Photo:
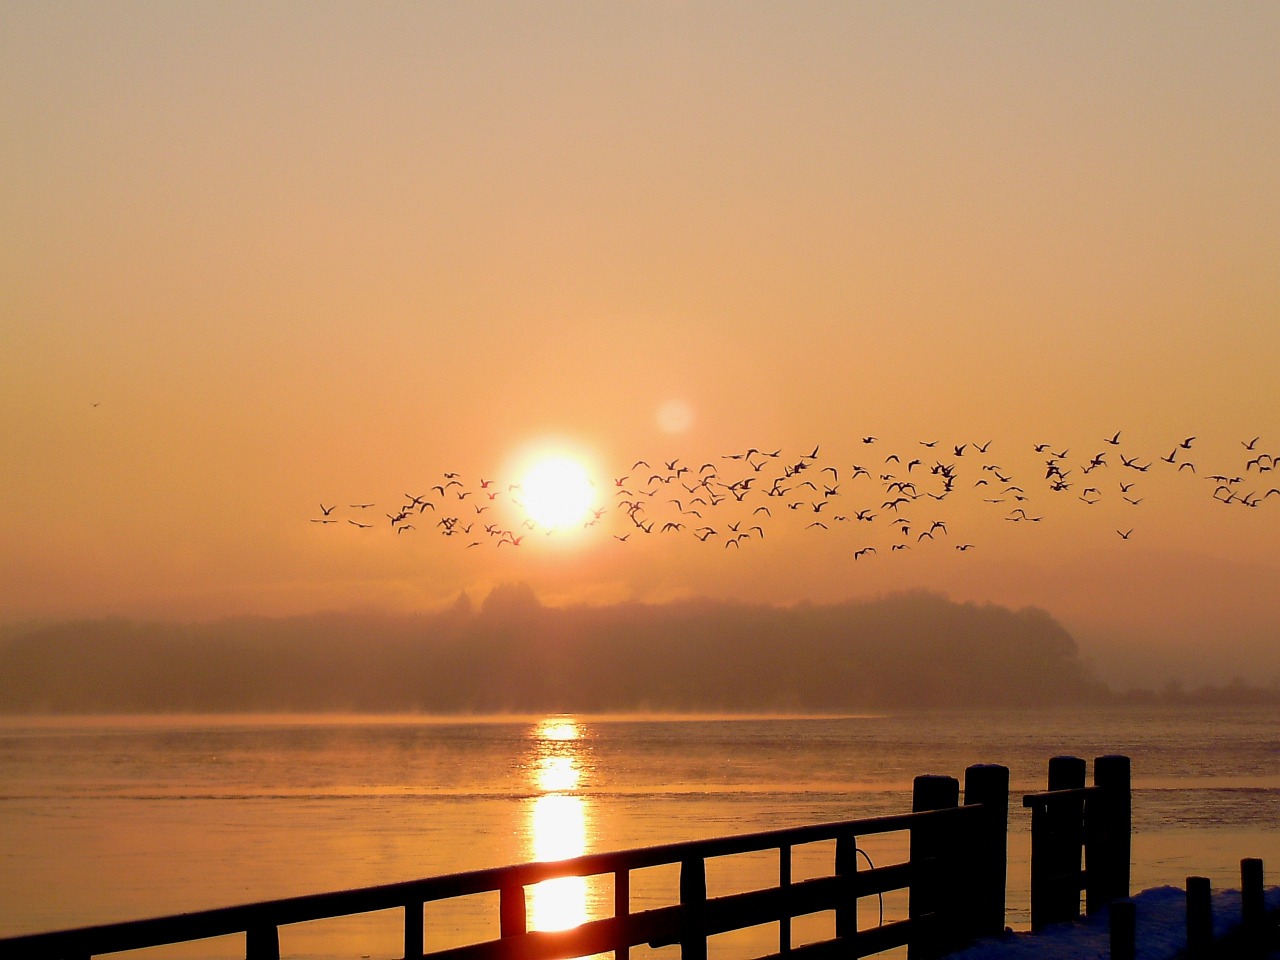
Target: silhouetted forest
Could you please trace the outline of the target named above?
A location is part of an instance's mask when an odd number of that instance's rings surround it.
[[[286,618],[243,618],[196,624],[98,620],[26,627],[0,642],[0,712],[315,711],[531,712],[536,711],[834,711],[885,708],[1052,705],[1108,700],[1113,696],[1081,663],[1073,638],[1043,610],[956,603],[930,593],[911,593],[870,601],[788,607],[694,600],[658,605],[544,608],[526,585],[509,585],[494,590],[478,607],[462,596],[452,610],[413,615],[325,614]]]

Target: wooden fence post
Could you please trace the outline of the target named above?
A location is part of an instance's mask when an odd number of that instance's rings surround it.
[[[500,936],[504,938],[524,935],[527,929],[525,890],[523,885],[503,886],[500,892]]]
[[[780,954],[787,954],[791,951],[792,925],[794,905],[792,898],[792,844],[785,842],[779,846],[778,885],[783,894],[784,909],[779,919],[778,941]],[[837,846],[837,864],[839,861],[839,851]]]
[[[1259,951],[1267,945],[1263,860],[1256,858],[1246,858],[1241,860],[1242,928],[1246,946],[1252,950]]]
[[[404,960],[420,960],[424,955],[424,939],[423,935],[424,917],[424,905],[422,901],[409,901],[404,908]]]
[[[1122,899],[1110,903],[1109,933],[1110,945],[1110,960],[1134,960],[1136,953],[1136,905],[1132,899]]]
[[[701,857],[682,861],[679,879],[679,898],[682,909],[681,960],[707,960],[707,937],[704,921],[707,896],[705,862]]]
[[[280,953],[278,933],[278,928],[273,925],[260,925],[249,928],[246,932],[246,960],[280,960]]]
[[[1005,930],[1005,914],[1009,793],[1009,769],[1004,766],[991,764],[971,765],[965,772],[964,801],[965,805],[982,804],[983,810],[981,827],[971,832],[968,856],[971,881],[966,887],[967,902],[962,908],[962,917],[969,927],[969,938],[997,936]]]
[[[614,875],[614,916],[619,919],[630,915],[630,871],[624,868],[616,871]],[[628,945],[621,945],[614,949],[614,960],[628,960],[630,949]]]
[[[857,836],[845,834],[837,837],[835,853],[835,874],[842,880],[840,897],[835,913],[835,936],[846,943],[843,956],[858,957],[855,940],[858,932],[858,902],[856,894],[857,856]]]
[[[908,905],[908,914],[911,924],[907,949],[908,960],[930,960],[945,953],[957,933],[952,927],[958,893],[952,887],[954,837],[948,835],[947,827],[932,823],[913,825],[909,830],[909,859],[911,870]],[[912,813],[957,807],[959,798],[959,783],[954,777],[923,775],[914,778]]]
[[[1186,926],[1188,954],[1192,956],[1205,956],[1213,944],[1211,892],[1210,878],[1195,876],[1189,876],[1186,881]]]
[[[1131,849],[1131,777],[1130,760],[1127,756],[1110,755],[1094,758],[1094,783],[1101,791],[1086,803],[1086,912],[1093,913],[1115,900],[1129,897]]]
[[[1081,855],[1083,847],[1083,799],[1050,801],[1033,807],[1031,865],[1031,920],[1033,932],[1051,924],[1073,920],[1079,916]],[[1085,779],[1085,762],[1077,757],[1059,756],[1049,760],[1048,791],[1083,788]]]

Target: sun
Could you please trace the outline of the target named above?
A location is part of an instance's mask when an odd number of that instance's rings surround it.
[[[596,503],[596,488],[587,469],[579,460],[563,455],[551,455],[538,460],[529,467],[520,482],[522,506],[529,518],[540,527],[551,529],[570,527],[585,522]]]

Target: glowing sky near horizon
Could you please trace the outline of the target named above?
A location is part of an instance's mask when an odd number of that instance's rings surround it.
[[[578,449],[606,488],[638,459],[700,462],[755,446],[799,455],[821,442],[848,469],[865,434],[903,453],[923,439],[978,443],[1031,471],[1033,442],[1073,445],[1083,457],[1119,428],[1149,457],[1190,435],[1222,462],[1238,460],[1244,439],[1280,453],[1280,110],[1280,9],[1274,4],[587,4],[19,4],[0,8],[0,106],[5,128],[0,294],[0,622],[85,616],[192,617],[355,608],[432,609],[507,581],[528,581],[549,603],[661,600],[691,594],[775,602],[826,601],[928,587],[958,599],[1043,606],[1083,637],[1141,634],[1152,643],[1210,647],[1226,634],[1268,643],[1280,610],[1280,495],[1256,510],[1223,512],[1203,496],[1153,495],[1134,542],[1060,509],[1034,535],[988,520],[972,556],[912,555],[853,565],[852,550],[781,535],[748,554],[588,537],[527,550],[456,551],[437,536],[332,537],[310,521],[322,503],[376,502],[376,516],[455,471],[468,479],[514,476],[528,445],[553,437]]]

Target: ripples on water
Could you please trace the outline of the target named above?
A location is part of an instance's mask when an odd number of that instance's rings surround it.
[[[991,761],[1009,766],[1014,794],[1042,789],[1049,756],[1128,754],[1134,769],[1135,889],[1205,873],[1228,885],[1240,856],[1280,857],[1280,744],[1274,709],[976,714],[939,713],[839,718],[503,718],[466,721],[400,717],[92,718],[0,721],[0,933],[13,933],[130,918],[581,853],[905,811],[915,774],[942,773],[960,777],[968,764]],[[577,880],[530,892],[530,925],[553,930],[608,910],[610,891]],[[1010,923],[1025,926],[1026,816],[1016,797],[1011,804]],[[298,955],[369,954],[368,935],[352,920],[298,946]],[[461,935],[497,909],[478,903],[439,920],[442,937]]]

